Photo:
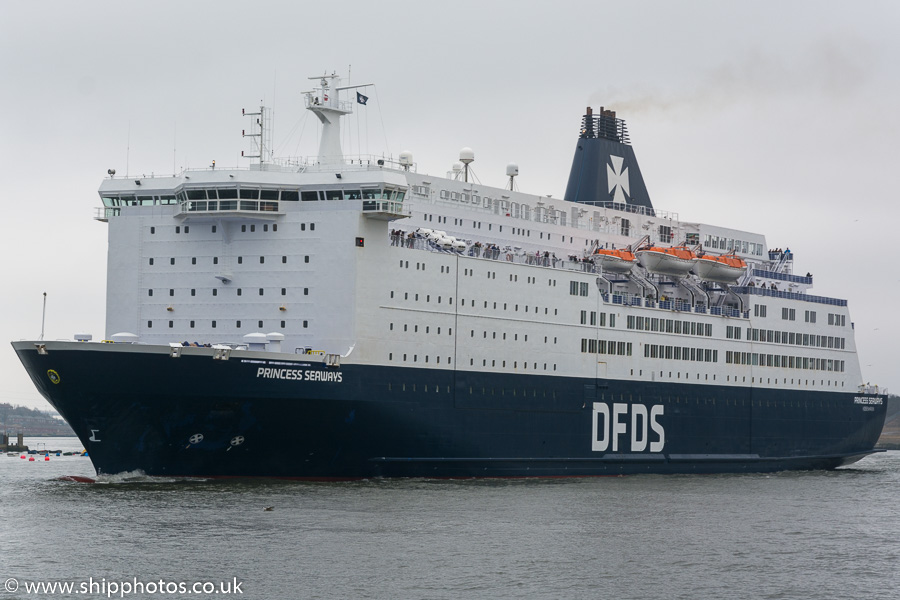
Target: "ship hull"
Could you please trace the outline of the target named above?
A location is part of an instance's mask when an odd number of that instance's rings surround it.
[[[213,349],[183,348],[176,359],[167,347],[47,342],[40,354],[32,341],[13,345],[38,389],[69,423],[84,444],[98,473],[141,471],[155,476],[252,477],[347,479],[375,477],[533,477],[617,475],[643,473],[710,473],[835,468],[871,453],[884,423],[886,404],[883,396],[858,394],[582,378],[355,365],[334,368],[299,360],[297,356],[234,351],[226,360],[215,360]]]

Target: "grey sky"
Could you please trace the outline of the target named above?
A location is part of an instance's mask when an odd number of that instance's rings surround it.
[[[445,174],[463,145],[476,150],[475,171],[483,183],[503,186],[506,162],[518,162],[520,190],[562,197],[581,116],[587,104],[614,108],[625,120],[654,205],[684,218],[764,233],[770,246],[790,247],[796,254],[795,270],[816,275],[815,293],[849,299],[865,378],[900,391],[895,365],[900,324],[894,304],[900,287],[900,270],[890,264],[900,209],[896,200],[900,83],[900,3],[886,2],[459,2],[169,2],[3,2],[0,6],[0,86],[3,218],[0,341],[36,337],[40,333],[42,292],[48,292],[47,338],[70,338],[79,331],[104,336],[106,225],[92,220],[99,183],[109,167],[130,174],[170,173],[183,167],[243,165],[240,108],[254,108],[262,100],[275,108],[275,146],[279,155],[315,154],[316,124],[303,116],[299,93],[308,88],[307,77],[329,70],[345,74],[351,64],[353,83],[374,82],[369,104],[350,123],[350,153],[413,152],[420,172]],[[45,407],[8,344],[0,353],[0,401]]]

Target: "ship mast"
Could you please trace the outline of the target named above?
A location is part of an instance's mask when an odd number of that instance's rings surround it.
[[[259,158],[260,168],[265,163],[266,157],[266,146],[271,136],[271,110],[260,104],[259,112],[248,113],[242,108],[242,115],[251,118],[256,117],[251,124],[250,132],[242,130],[242,137],[256,138],[255,148],[250,151],[258,153],[254,154],[245,154],[242,150],[241,155],[245,158]]]
[[[340,139],[340,118],[345,115],[353,113],[353,101],[340,102],[339,92],[368,86],[373,84],[364,84],[348,86],[342,86],[336,85],[341,81],[335,73],[308,78],[312,80],[319,80],[320,86],[306,93],[306,108],[314,113],[323,125],[318,154],[318,162],[322,164],[343,162],[343,157]]]

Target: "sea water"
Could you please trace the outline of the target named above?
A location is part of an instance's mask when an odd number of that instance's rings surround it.
[[[61,480],[65,476],[95,477],[89,458],[77,456],[28,459],[0,455],[0,598],[383,598],[766,598],[807,599],[900,598],[900,452],[887,452],[835,471],[790,472],[762,475],[646,476],[540,480],[373,480],[331,483],[146,478],[138,473],[102,478],[95,484]],[[25,439],[32,448],[80,450],[76,438]],[[46,587],[53,584],[74,586],[68,593]]]

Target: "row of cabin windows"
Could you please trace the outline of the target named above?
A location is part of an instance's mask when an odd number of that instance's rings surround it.
[[[524,313],[530,313],[532,307],[528,305],[523,305]],[[417,303],[420,299],[420,293],[413,293],[412,297]],[[403,300],[410,300],[410,292],[403,292]],[[431,294],[424,294],[424,301],[430,304]],[[476,304],[476,300],[469,300],[467,304],[473,308]],[[533,312],[537,315],[540,311],[540,307],[534,305]],[[520,308],[520,304],[513,304],[513,310],[517,312]],[[502,310],[508,310],[509,303],[502,303]],[[483,301],[483,308],[487,309],[489,306],[489,301]],[[549,316],[549,307],[544,307],[544,314]],[[442,296],[436,296],[437,303],[442,303]],[[466,299],[460,301],[460,306],[466,306]],[[390,298],[395,298],[395,291],[390,291]],[[498,303],[493,301],[493,309],[498,309]],[[447,303],[453,304],[453,300],[450,296]],[[558,309],[554,309],[554,316],[558,315]]]
[[[406,332],[410,330],[410,324],[403,324],[403,331]],[[419,325],[413,324],[412,327],[412,331],[417,334]],[[425,326],[424,330],[425,334],[430,333],[430,326]],[[394,330],[394,324],[392,321],[389,325],[389,330],[392,331]],[[441,327],[436,327],[436,334],[441,334]],[[452,328],[447,328],[447,335],[452,335]]]
[[[615,327],[616,314],[612,313],[598,313],[595,311],[589,311],[582,310],[580,313],[580,324],[587,325],[605,327],[607,326],[607,315],[608,317],[609,327]]]
[[[265,296],[265,288],[258,288],[258,296]],[[287,288],[280,288],[280,296],[287,296]],[[175,297],[175,288],[169,288],[169,297]],[[211,288],[212,296],[218,296],[218,288]],[[243,288],[236,288],[236,296],[242,296]],[[154,289],[151,288],[147,290],[148,292],[148,297],[153,297],[154,293]],[[303,288],[303,296],[309,296],[309,288]],[[190,296],[196,296],[196,288],[192,288],[190,291]]]
[[[482,359],[482,367],[495,367],[506,368],[508,360],[500,360],[498,365],[498,359],[491,359],[489,366],[487,359]],[[402,362],[419,362],[419,354],[414,354],[410,355],[406,353],[398,354],[398,361],[402,355]],[[416,384],[399,384],[403,386],[402,391],[406,391],[406,385],[411,385],[411,391],[416,391]],[[530,369],[528,361],[522,361],[521,369],[526,370]],[[513,369],[519,369],[519,361],[509,361]],[[538,362],[532,362],[531,370],[540,370]],[[435,356],[434,364],[441,364],[441,356]],[[431,358],[430,355],[425,355],[422,362],[429,363]],[[388,360],[393,362],[394,358],[393,353],[388,353]],[[547,371],[550,366],[548,363],[543,363],[543,370]],[[475,366],[475,359],[470,357],[470,366]],[[429,392],[429,386],[425,383],[423,386],[425,392]],[[440,392],[440,386],[433,386],[435,392]],[[446,357],[446,364],[451,364],[451,357]],[[552,370],[557,371],[557,365],[552,363]],[[388,383],[388,389],[391,390],[392,384]],[[447,385],[447,392],[450,393],[450,387]],[[492,387],[491,395],[495,394]],[[514,390],[511,395],[517,395]],[[500,395],[504,395],[502,389]],[[470,395],[472,392],[470,386]],[[481,392],[484,393],[484,387]]]
[[[273,232],[277,232],[278,228],[278,224],[262,224],[262,232],[268,232],[270,228]],[[248,227],[250,232],[256,232],[256,224],[241,224],[241,232],[248,232]],[[175,234],[182,234],[182,226],[175,226]],[[183,234],[188,234],[190,230],[190,226],[186,225],[183,228]],[[300,227],[301,231],[306,231],[307,227],[307,223],[300,223]],[[308,224],[310,231],[315,231],[315,223],[313,222]],[[217,225],[211,225],[211,233],[217,233]],[[156,232],[156,227],[151,225],[150,232],[153,236]]]
[[[644,357],[675,360],[706,362],[718,362],[718,351],[714,349],[673,346],[650,344],[644,345]]]
[[[537,206],[533,208],[528,204],[511,201],[506,198],[495,198],[462,192],[458,192],[444,189],[439,191],[439,196],[442,200],[446,200],[479,206],[483,205],[485,209],[491,210],[498,215],[503,214],[508,217],[538,222],[558,224],[564,226],[566,225],[566,213],[551,207]]]
[[[846,315],[828,313],[828,324],[842,327],[846,325]]]
[[[581,341],[581,353],[603,354],[627,356],[632,356],[632,342],[618,342],[614,340],[583,339]]]
[[[570,295],[587,296],[589,292],[589,286],[587,282],[570,281]]]
[[[846,339],[842,337],[811,334],[752,328],[746,328],[746,340],[781,344],[838,349],[846,349]],[[733,327],[737,332],[735,339],[740,339],[740,327]]]
[[[710,337],[712,336],[712,324],[707,323],[650,317],[645,317],[629,315],[627,318],[627,328],[637,330],[680,334]]]
[[[195,328],[197,322],[194,320],[189,320],[189,328]],[[264,321],[260,320],[257,322],[257,326],[260,330],[264,328]],[[235,322],[235,328],[242,328],[242,322],[240,319]],[[153,328],[154,321],[148,319],[147,324],[147,328]],[[212,328],[217,328],[217,321],[213,319],[210,323]],[[302,328],[308,328],[308,320],[302,320]],[[170,320],[168,322],[168,328],[174,328],[174,321]],[[286,321],[282,320],[280,323],[280,328],[286,328]]]
[[[219,265],[219,257],[212,257],[212,265]],[[176,265],[176,258],[172,256],[169,260],[169,264],[173,266]],[[288,256],[281,256],[281,264],[287,264],[288,260]],[[148,259],[148,264],[152,267],[155,263],[155,258],[152,257]],[[237,264],[243,264],[243,256],[237,256]],[[259,264],[265,264],[265,256],[259,256]],[[191,265],[197,265],[197,257],[191,257]],[[310,259],[309,255],[304,255],[304,263],[309,263]]]
[[[414,354],[410,355],[406,353],[402,353],[402,362],[419,362],[419,354]],[[423,363],[429,363],[431,359],[430,355],[423,355]],[[434,364],[441,364],[441,356],[435,356]],[[447,356],[445,364],[451,364],[451,357]],[[389,353],[388,360],[393,362],[393,353]],[[398,361],[400,355],[398,353]]]
[[[403,292],[403,300],[408,300],[410,295],[408,292]],[[419,301],[420,294],[416,293],[413,295],[414,301]],[[431,295],[426,293],[425,298],[425,302],[430,302]],[[442,298],[444,298],[440,295],[436,297],[437,303],[442,303]],[[392,290],[390,293],[390,298],[394,298],[396,293]],[[448,297],[448,304],[453,304],[453,300],[452,297]]]
[[[790,356],[748,352],[726,351],[726,363],[733,364],[802,369],[812,370],[844,372],[845,368],[845,361],[841,360],[810,357]]]
[[[438,224],[447,224],[447,217],[438,215],[423,213],[423,221],[434,222],[436,215]],[[530,230],[516,227],[510,228],[513,235],[518,235],[524,237],[530,237]],[[453,225],[463,227],[466,221],[461,218],[454,218]],[[550,233],[540,232],[540,239],[550,241],[552,237]],[[471,223],[473,229],[482,229],[482,222],[473,220]],[[565,243],[567,235],[559,235],[559,241]],[[487,230],[492,231],[492,224],[487,222]],[[503,225],[498,225],[498,232],[503,233]],[[573,243],[573,236],[569,236],[569,243]]]
[[[763,256],[763,245],[760,243],[749,242],[745,240],[737,240],[733,238],[727,238],[723,236],[717,236],[706,233],[704,241],[704,247],[739,252],[759,256]]]
[[[796,314],[795,309],[791,308],[782,308],[782,319],[791,321],[795,320]],[[764,318],[767,316],[767,305],[757,304],[754,307],[754,316]],[[816,323],[816,311],[809,310],[805,310],[804,319],[806,323]]]
[[[369,189],[329,190],[267,189],[238,187],[224,188],[190,189],[179,192],[175,195],[151,196],[138,196],[127,194],[102,197],[104,206],[148,206],[190,201],[227,200],[298,201],[343,200],[380,199],[402,201],[406,192],[401,190],[375,188]]]

